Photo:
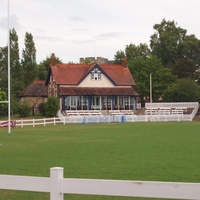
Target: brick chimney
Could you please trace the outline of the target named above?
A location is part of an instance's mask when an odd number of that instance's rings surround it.
[[[124,55],[123,59],[122,64],[124,67],[125,68],[127,68],[128,64],[127,59],[128,58]]]
[[[50,62],[51,66],[55,66],[56,62],[56,57],[54,53],[52,53],[51,58],[51,64]]]

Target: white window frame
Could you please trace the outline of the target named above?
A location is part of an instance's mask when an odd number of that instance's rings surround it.
[[[94,68],[91,72],[91,80],[97,81],[95,80],[101,80],[101,72],[98,68]]]

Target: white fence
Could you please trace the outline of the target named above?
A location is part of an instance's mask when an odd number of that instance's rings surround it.
[[[58,117],[51,118],[37,119],[30,119],[26,120],[22,119],[20,120],[16,120],[16,126],[21,127],[27,126],[31,126],[35,127],[37,125],[41,125],[45,126],[49,124],[55,124],[53,125],[60,123],[66,124],[71,123],[80,123],[84,124],[89,123],[102,123],[123,122],[158,122],[179,121],[192,121],[198,111],[198,102],[191,102],[187,103],[155,103],[149,104],[151,103],[146,103],[146,109],[153,108],[193,108],[193,110],[191,114],[167,114],[145,115],[113,115],[100,115],[82,116],[76,115],[78,116],[63,116],[59,110],[57,114]],[[0,121],[0,125],[5,122]]]
[[[178,108],[182,107],[193,108],[198,107],[198,102],[172,102],[170,103],[145,103],[145,107],[148,108],[159,108],[157,107],[161,108],[165,107]]]
[[[18,190],[38,192],[46,192],[50,193],[50,200],[64,200],[64,194],[76,194],[95,195],[118,196],[137,197],[160,198],[186,199],[190,200],[195,199],[200,199],[200,183],[191,183],[169,182],[138,181],[111,180],[84,179],[77,179],[63,178],[64,169],[59,167],[55,167],[50,169],[50,177],[38,177],[22,176],[4,175],[0,175],[0,189],[9,190]]]

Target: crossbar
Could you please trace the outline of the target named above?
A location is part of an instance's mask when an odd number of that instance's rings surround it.
[[[0,101],[0,103],[10,103],[7,101]]]

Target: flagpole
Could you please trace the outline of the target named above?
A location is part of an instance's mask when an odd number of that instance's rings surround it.
[[[151,117],[150,121],[152,121],[152,81],[151,72],[150,74],[150,107],[151,113]]]
[[[8,126],[8,133],[9,135],[11,131],[10,112],[11,109],[9,108],[11,107],[10,104],[10,27],[9,12],[9,0],[7,0],[8,5],[7,3],[8,14],[7,18],[8,34],[8,123],[9,121]]]
[[[150,72],[150,102],[152,105],[152,77]]]

